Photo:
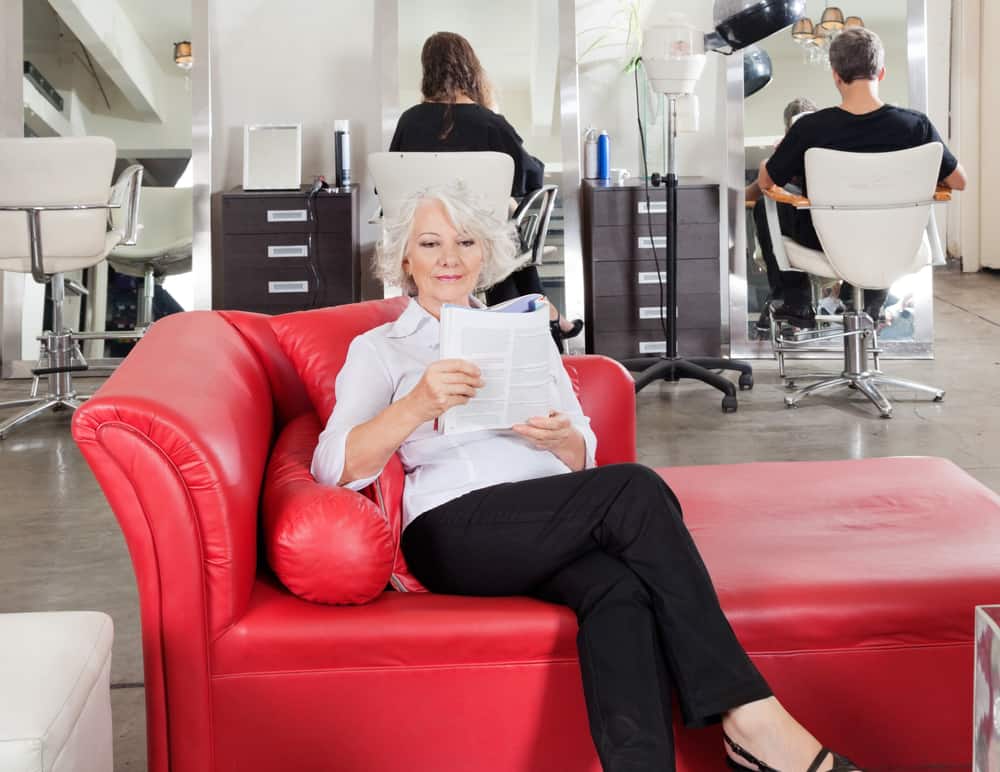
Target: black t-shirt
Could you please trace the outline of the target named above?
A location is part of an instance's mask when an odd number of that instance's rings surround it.
[[[854,152],[888,152],[911,148],[931,142],[943,142],[927,116],[918,111],[886,105],[871,112],[857,116],[838,107],[828,108],[804,115],[793,124],[765,166],[769,175],[776,185],[783,186],[793,178],[805,176],[804,157],[807,150],[815,147]],[[945,145],[938,178],[942,180],[954,171],[959,162]]]
[[[521,138],[504,117],[477,104],[446,104],[429,102],[412,106],[401,115],[389,148],[393,152],[497,151],[508,154],[513,159],[515,168],[511,196],[520,197],[543,186],[544,164],[526,152]],[[453,125],[447,136],[442,139],[446,112],[450,108]]]

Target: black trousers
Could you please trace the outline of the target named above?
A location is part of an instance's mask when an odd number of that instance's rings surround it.
[[[579,619],[578,648],[591,732],[605,772],[674,770],[671,718],[671,692],[675,689],[686,725],[699,726],[715,722],[729,709],[770,696],[770,689],[737,640],[720,607],[711,580],[682,519],[680,507],[671,490],[653,470],[637,464],[625,464],[482,488],[421,514],[402,534],[402,549],[411,570],[433,592],[484,596],[529,595],[571,607]]]
[[[812,296],[809,275],[800,271],[781,271],[777,264],[767,224],[764,201],[762,197],[754,206],[753,213],[755,228],[765,263],[772,299],[782,299],[786,305],[801,308],[811,306]],[[789,204],[777,203],[780,232],[809,249],[823,250],[808,212],[798,210]],[[864,294],[865,310],[876,320],[887,295],[885,290],[865,289]],[[841,300],[850,308],[853,303],[853,287],[845,281],[841,288]]]
[[[499,283],[487,289],[485,293],[487,304],[492,305],[527,294],[545,294],[543,286],[536,265],[527,265],[513,272]]]

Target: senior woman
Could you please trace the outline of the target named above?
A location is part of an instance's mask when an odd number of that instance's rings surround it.
[[[669,689],[676,689],[685,722],[694,727],[721,721],[725,730],[727,761],[737,769],[783,770],[787,772],[854,769],[847,760],[828,752],[784,710],[739,644],[721,610],[711,580],[686,529],[676,497],[656,473],[635,463],[595,468],[596,441],[553,344],[550,400],[558,409],[506,431],[484,431],[444,436],[434,430],[434,421],[450,407],[465,403],[485,384],[474,363],[438,358],[439,316],[443,303],[470,305],[473,292],[506,275],[517,255],[513,231],[476,206],[462,189],[423,190],[406,203],[397,222],[388,223],[378,251],[378,270],[383,280],[403,286],[412,296],[400,318],[355,337],[336,382],[336,405],[315,452],[311,469],[318,482],[360,489],[371,483],[396,451],[405,467],[402,549],[411,570],[433,592],[470,595],[529,595],[571,607],[579,619],[578,648],[591,733],[605,771],[674,770]]]

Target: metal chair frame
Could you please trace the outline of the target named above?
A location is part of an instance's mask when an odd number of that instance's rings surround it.
[[[63,307],[67,285],[78,294],[87,294],[87,290],[59,273],[45,273],[41,225],[41,212],[107,210],[126,208],[126,219],[122,243],[132,245],[136,244],[138,227],[138,213],[142,167],[134,164],[122,172],[112,189],[109,204],[26,205],[22,206],[1,205],[0,212],[25,212],[29,237],[31,275],[36,282],[51,285],[52,305],[52,329],[38,337],[41,347],[38,367],[34,368],[32,384],[28,398],[0,402],[0,409],[19,407],[24,409],[0,424],[0,441],[13,430],[50,409],[77,409],[90,395],[77,395],[71,373],[86,371],[88,366],[79,345],[79,340],[108,337],[123,337],[123,333],[76,333],[65,326]],[[47,378],[47,392],[39,396],[38,389],[42,376]]]

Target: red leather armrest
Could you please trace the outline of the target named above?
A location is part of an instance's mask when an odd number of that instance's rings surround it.
[[[573,381],[584,413],[590,417],[592,427],[597,437],[597,465],[634,462],[636,458],[636,436],[634,379],[621,364],[609,358],[595,355],[563,356],[563,361]]]

